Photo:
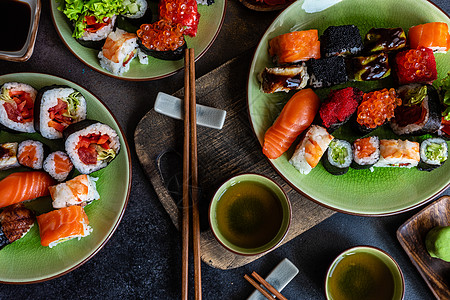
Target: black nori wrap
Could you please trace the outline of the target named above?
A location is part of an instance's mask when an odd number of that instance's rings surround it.
[[[94,120],[86,119],[79,122],[75,123],[74,123],[70,125],[65,129],[63,133],[63,137],[64,141],[72,134],[85,128],[89,126],[98,123],[102,123]]]
[[[343,25],[339,26],[329,26],[323,33],[320,38],[321,44],[320,43],[322,57],[331,57],[337,55],[344,55],[356,54],[360,52],[363,48],[363,44],[358,27],[354,25]]]
[[[160,51],[149,49],[143,45],[140,39],[138,39],[138,44],[141,50],[145,52],[147,54],[153,57],[164,60],[173,60],[171,61],[179,60],[183,58],[184,50],[187,49],[187,44],[183,36],[184,42],[184,44],[178,48],[172,51],[171,50],[167,51]]]
[[[345,167],[339,167],[332,164],[331,163],[328,158],[328,152],[330,151],[328,147],[325,153],[322,157],[322,162],[324,167],[330,174],[335,175],[342,175],[348,172],[349,168],[349,166]]]
[[[9,244],[10,244],[10,241],[9,240],[4,233],[1,224],[0,225],[0,250]]]

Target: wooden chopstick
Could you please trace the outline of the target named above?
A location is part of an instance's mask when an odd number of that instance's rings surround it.
[[[253,271],[252,275],[259,283],[263,285],[267,290],[266,290],[259,285],[256,281],[246,274],[244,276],[245,279],[251,284],[268,299],[274,300],[273,299],[275,298],[267,291],[268,290],[278,299],[283,300],[287,300],[287,298],[285,297],[277,290],[265,280],[258,274],[254,271]]]

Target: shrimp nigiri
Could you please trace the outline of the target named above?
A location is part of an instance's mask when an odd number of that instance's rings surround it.
[[[447,52],[450,48],[450,36],[449,31],[448,24],[443,22],[432,22],[430,23],[422,24],[414,26],[409,29],[409,41],[411,49],[416,49],[420,47],[424,47],[429,48],[435,52],[439,52],[443,53]]]
[[[287,151],[298,135],[311,125],[318,110],[320,105],[320,100],[319,98],[312,89],[303,89],[298,92],[286,103],[279,116],[271,127],[266,131],[264,139],[263,153],[270,159],[275,159],[282,155],[286,151]]]

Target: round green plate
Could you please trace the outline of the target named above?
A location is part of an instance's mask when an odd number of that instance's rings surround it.
[[[120,76],[115,75],[106,70],[101,67],[97,56],[99,51],[81,46],[72,36],[72,30],[66,17],[62,12],[57,9],[58,5],[57,0],[50,0],[51,11],[53,22],[58,33],[63,42],[75,56],[85,64],[95,70],[103,74],[116,78],[125,80],[138,81],[154,80],[163,78],[172,75],[184,67],[183,60],[173,61],[157,59],[149,56],[149,63],[146,65],[140,64],[138,60],[134,59],[131,63],[129,71]],[[198,60],[210,47],[220,31],[225,16],[226,4],[226,0],[215,0],[215,3],[209,6],[202,5],[198,5],[198,11],[201,16],[196,37],[185,36],[188,47],[195,49],[195,60]],[[153,20],[156,20],[158,11],[156,2],[149,1],[149,6],[153,14]]]
[[[131,165],[129,148],[119,124],[107,107],[97,98],[87,90],[72,82],[52,75],[33,73],[14,73],[0,76],[0,86],[6,82],[15,81],[26,83],[37,89],[53,84],[70,86],[81,92],[87,101],[87,117],[108,124],[117,132],[120,138],[121,148],[116,158],[105,168],[91,174],[93,177],[98,177],[97,188],[101,198],[84,207],[93,231],[90,235],[79,240],[75,239],[62,243],[52,248],[41,246],[37,222],[24,237],[0,250],[0,282],[7,283],[32,283],[51,279],[62,275],[78,267],[95,255],[107,242],[117,227],[124,213],[128,200],[131,183]],[[24,133],[13,134],[2,131],[0,135],[0,143],[11,142],[18,142],[28,139],[39,140],[54,150],[64,150],[63,140],[47,140],[38,133],[28,134]],[[25,203],[30,208],[38,215],[52,210],[50,196],[41,198]],[[26,171],[25,167],[0,172],[0,178],[4,178],[12,172]]]
[[[321,163],[307,175],[300,174],[288,161],[296,146],[297,140],[289,150],[280,157],[270,162],[278,173],[295,189],[310,199],[326,207],[339,211],[357,215],[376,216],[395,214],[411,209],[427,202],[444,190],[450,183],[450,162],[446,163],[441,167],[431,172],[418,171],[415,167],[411,169],[391,168],[375,168],[373,172],[369,170],[358,170],[350,169],[346,175],[333,176],[324,169]],[[307,13],[301,8],[305,1],[298,0],[283,11],[265,32],[256,50],[250,69],[248,84],[248,105],[252,127],[262,146],[266,131],[273,123],[284,105],[293,93],[264,94],[260,89],[258,74],[267,66],[274,66],[268,53],[268,41],[275,36],[295,30],[319,29],[319,36],[328,26],[353,24],[359,27],[362,36],[372,27],[402,27],[406,32],[413,25],[436,21],[450,23],[449,17],[430,2],[414,0],[373,0],[369,1],[345,0],[319,12]],[[353,85],[365,91],[387,87],[394,87],[394,81],[389,79],[368,83],[351,82],[344,85],[333,86],[334,89]],[[450,69],[450,52],[443,54],[435,54],[439,79],[445,76]],[[352,141],[360,136],[355,135],[349,125],[346,125],[332,134],[336,137]],[[389,128],[379,128],[370,134],[383,138],[397,138]],[[323,100],[329,92],[329,89],[321,89],[316,91]]]

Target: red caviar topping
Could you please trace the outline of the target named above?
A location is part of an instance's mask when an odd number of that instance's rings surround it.
[[[417,82],[431,82],[437,78],[437,74],[435,58],[432,50],[428,48],[420,47],[421,48],[403,51],[397,54],[396,58],[397,72],[398,79],[400,84],[405,84]]]
[[[402,101],[399,97],[398,99],[394,88],[387,90],[386,88],[381,90],[367,93],[363,94],[363,99],[357,111],[357,122],[361,125],[365,126],[369,128],[375,128],[383,124],[386,120],[390,120],[394,115],[394,111],[397,106],[402,104]]]
[[[174,23],[181,24],[184,28],[184,33],[192,37],[196,36],[200,15],[198,12],[196,0],[161,0],[159,4],[159,15],[161,19],[165,19],[169,21]]]
[[[173,24],[165,20],[160,20],[152,24],[142,24],[137,31],[137,35],[145,47],[151,50],[162,51],[173,51],[184,45],[185,41],[183,35],[183,30],[180,24]]]

